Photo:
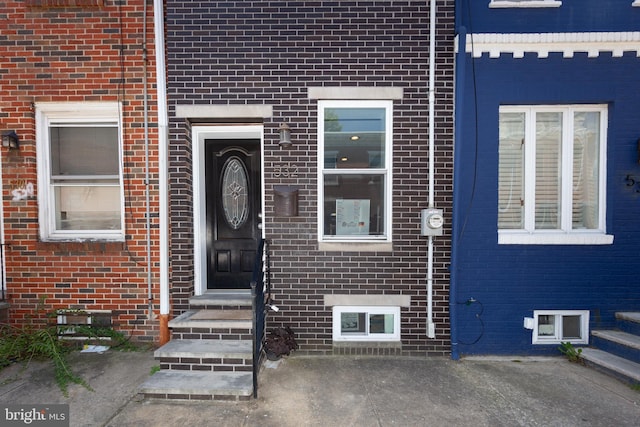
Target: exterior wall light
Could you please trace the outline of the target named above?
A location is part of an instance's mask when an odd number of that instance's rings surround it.
[[[291,131],[289,126],[285,123],[281,123],[279,128],[280,136],[280,140],[279,144],[281,148],[291,148],[292,144],[291,139]]]
[[[2,146],[10,149],[19,149],[19,138],[15,131],[14,130],[10,130],[2,133]]]

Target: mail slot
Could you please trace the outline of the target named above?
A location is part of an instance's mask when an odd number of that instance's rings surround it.
[[[275,215],[282,217],[293,217],[298,216],[298,188],[290,186],[275,186],[274,189],[275,195],[274,199],[275,207]]]

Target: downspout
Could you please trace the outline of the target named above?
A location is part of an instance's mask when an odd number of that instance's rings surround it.
[[[5,267],[6,253],[5,251],[6,245],[5,239],[4,208],[3,202],[0,198],[0,269],[1,267],[0,276],[1,279],[0,284],[0,304],[5,303],[7,295],[6,282],[6,265]],[[0,194],[4,194],[3,186],[2,184],[4,181],[2,176],[3,174],[2,161],[2,157],[0,154]]]
[[[429,93],[428,98],[429,108],[428,151],[429,155],[428,170],[428,193],[429,191],[428,204],[429,208],[434,208],[434,152],[434,137],[435,129],[434,125],[435,109],[435,48],[436,26],[436,0],[430,0],[430,33],[429,56]],[[427,338],[435,338],[435,325],[433,321],[433,259],[434,255],[433,240],[433,236],[429,234],[428,239],[427,283]]]
[[[159,273],[160,287],[160,346],[169,341],[169,330],[168,326],[170,305],[169,294],[169,274],[168,203],[168,157],[167,153],[168,141],[168,122],[165,67],[164,22],[164,0],[154,0],[154,26],[157,92],[158,124],[158,149],[159,191],[159,259],[160,269]]]
[[[453,205],[459,207],[453,210],[452,219],[452,227],[451,250],[449,307],[450,321],[451,358],[459,361],[457,309],[457,270],[458,246],[461,235],[462,218],[461,209],[461,193],[458,189],[462,173],[460,166],[462,151],[461,147],[463,132],[463,124],[459,115],[465,100],[464,93],[466,70],[466,41],[467,31],[464,26],[460,26],[457,35],[457,48],[455,65],[455,95],[454,100],[456,108],[454,118],[454,166]]]
[[[148,68],[148,57],[146,37],[147,37],[147,2],[145,0],[143,10],[143,41],[142,45],[143,57],[143,93],[144,127],[145,161],[145,184],[146,206],[146,234],[147,268],[148,302],[148,320],[153,319],[153,304],[152,281],[152,263],[151,240],[151,221],[150,192],[150,182],[149,141],[149,126],[148,103],[148,78],[147,74]]]

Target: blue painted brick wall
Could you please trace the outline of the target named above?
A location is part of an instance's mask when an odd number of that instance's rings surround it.
[[[459,348],[461,354],[557,354],[557,346],[532,346],[530,331],[523,328],[523,318],[532,316],[535,309],[587,309],[591,311],[591,328],[613,326],[615,310],[640,310],[640,264],[637,259],[640,242],[640,194],[627,185],[626,176],[631,175],[640,180],[640,167],[636,150],[640,129],[638,114],[640,110],[640,83],[634,70],[640,69],[640,60],[634,52],[615,59],[607,52],[594,59],[578,53],[572,58],[563,58],[561,54],[551,54],[546,60],[529,53],[523,59],[513,59],[510,54],[491,59],[486,55],[472,63],[467,54],[465,68],[470,71],[464,80],[465,103],[458,105],[457,117],[462,119],[462,137],[456,141],[457,169],[462,172],[456,184],[460,202],[456,205],[462,222],[453,225],[457,259],[454,265],[457,291],[453,298],[458,312]],[[607,166],[607,232],[614,235],[614,245],[599,246],[497,245],[497,225],[498,109],[501,104],[550,104],[555,103],[607,103],[609,107]],[[464,304],[471,297],[479,303]]]
[[[600,31],[604,32],[621,31],[640,31],[640,7],[632,7],[633,0],[563,0],[561,7],[539,8],[489,8],[490,0],[456,0],[456,14],[457,26],[465,26],[470,32],[481,33],[524,33]]]

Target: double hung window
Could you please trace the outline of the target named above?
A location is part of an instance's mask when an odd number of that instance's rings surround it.
[[[505,106],[500,108],[499,121],[499,160],[498,219],[499,239],[500,243],[609,243],[609,236],[605,236],[605,199],[607,109],[601,105],[571,105],[567,106],[537,106],[533,107]]]
[[[391,189],[391,131],[392,103],[388,101],[319,101],[319,207],[319,241],[391,241],[390,219],[391,215],[390,199]]]
[[[37,104],[37,131],[40,217],[40,232],[42,240],[65,240],[88,239],[124,240],[123,211],[123,187],[122,183],[119,109],[117,103],[48,104]]]

